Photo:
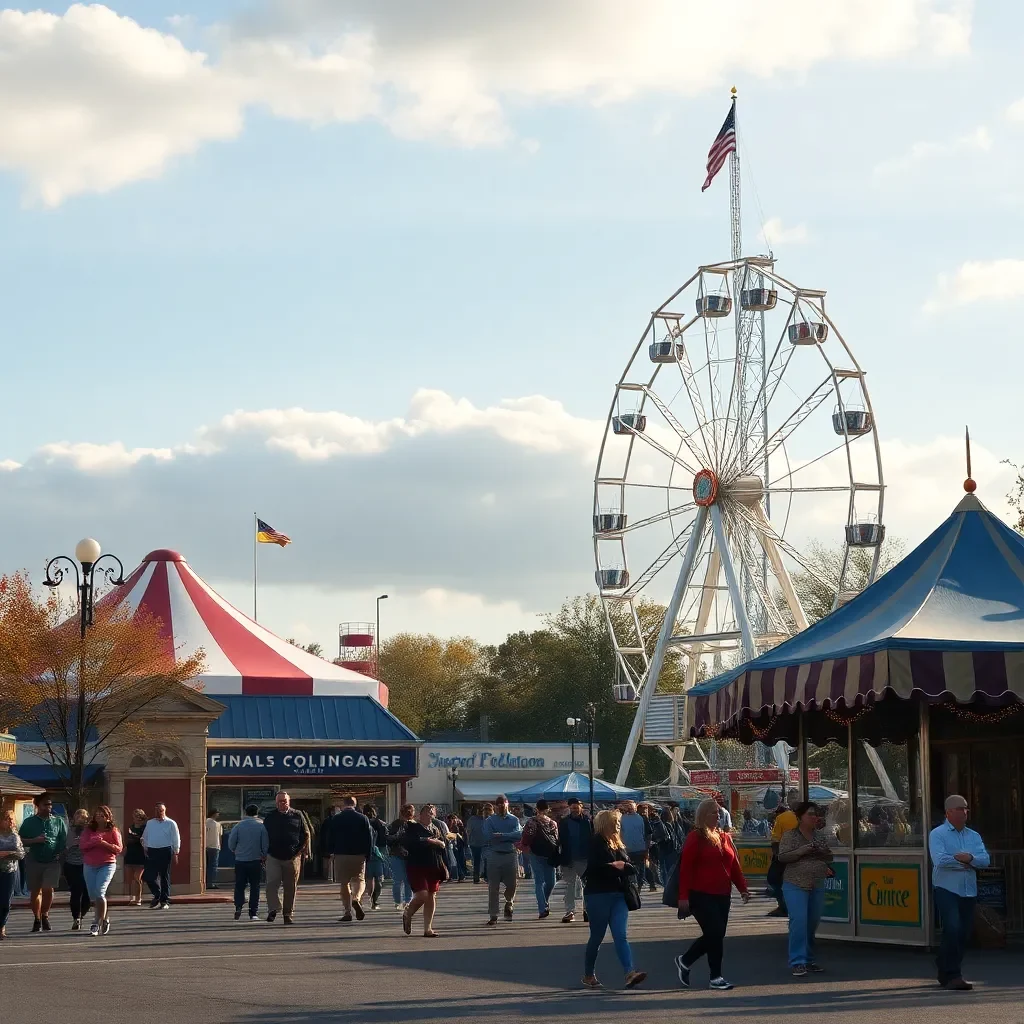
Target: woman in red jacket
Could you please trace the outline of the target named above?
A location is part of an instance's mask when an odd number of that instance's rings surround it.
[[[711,978],[710,989],[728,990],[733,987],[722,975],[723,948],[729,915],[732,885],[739,890],[744,903],[749,901],[749,892],[729,832],[718,830],[718,806],[714,799],[707,799],[700,804],[696,812],[694,829],[688,835],[681,851],[679,875],[679,908],[683,915],[692,914],[703,932],[686,952],[674,958],[680,983],[689,989],[691,967],[703,956],[707,954]]]

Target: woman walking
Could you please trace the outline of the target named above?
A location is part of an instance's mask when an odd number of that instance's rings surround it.
[[[412,920],[416,912],[423,907],[424,937],[437,937],[438,933],[431,928],[436,906],[436,896],[441,884],[449,876],[445,861],[446,840],[440,829],[432,822],[437,811],[433,805],[425,804],[420,809],[417,820],[408,822],[402,829],[402,841],[408,851],[406,865],[409,882],[414,894],[411,902],[403,912],[402,920],[404,933],[411,934]]]
[[[124,833],[125,848],[123,864],[129,905],[142,906],[143,884],[142,876],[145,865],[145,854],[142,846],[141,839],[147,820],[146,812],[141,809],[135,809],[132,816],[132,822],[126,829]]]
[[[15,825],[14,810],[8,809],[0,811],[0,940],[6,939],[6,925],[12,904],[14,893],[18,878],[18,866],[26,854]]]
[[[692,913],[702,933],[684,954],[676,956],[675,962],[680,983],[689,989],[691,969],[700,958],[707,954],[710,973],[710,988],[724,991],[734,987],[722,976],[722,965],[733,884],[740,892],[744,903],[749,901],[749,893],[730,834],[718,828],[719,808],[715,800],[706,798],[698,807],[695,818],[695,826],[685,840],[680,858],[679,879],[679,908],[685,916]]]
[[[80,836],[80,846],[84,862],[84,872],[87,889],[94,906],[94,920],[89,932],[93,936],[108,934],[110,925],[107,913],[108,907],[106,892],[116,870],[116,859],[123,851],[123,841],[119,830],[115,827],[111,809],[103,804],[94,811],[92,817]]]
[[[406,824],[415,820],[415,806],[411,803],[401,806],[400,816],[388,826],[388,834],[387,843],[389,851],[393,898],[396,910],[404,910],[411,901],[413,896],[407,873],[407,863],[408,851],[403,841],[402,832]]]
[[[549,803],[542,799],[536,802],[536,813],[526,824],[521,842],[522,849],[528,854],[532,869],[539,915],[539,919],[546,919],[550,914],[549,900],[555,884],[555,869],[553,861],[559,853],[557,823],[548,815]]]
[[[82,921],[91,907],[84,878],[83,856],[80,847],[81,836],[89,821],[89,815],[87,809],[79,808],[72,816],[72,822],[67,834],[67,842],[63,857],[63,871],[69,890],[69,905],[72,917],[72,930],[80,930]]]
[[[589,922],[590,934],[585,956],[584,986],[595,989],[602,987],[595,974],[598,953],[606,932],[610,927],[617,956],[625,974],[625,986],[632,989],[646,979],[646,972],[635,970],[628,938],[628,910],[624,893],[627,877],[636,874],[636,869],[629,863],[620,830],[621,814],[618,810],[603,810],[595,816],[593,834],[584,885],[584,899]]]
[[[806,800],[795,807],[798,826],[784,833],[780,841],[778,857],[784,868],[782,888],[789,917],[789,963],[794,977],[803,977],[809,972],[820,972],[822,968],[814,960],[815,934],[823,911],[825,891],[823,881],[833,873],[830,866],[833,856],[823,832],[819,830],[821,816],[819,806]]]

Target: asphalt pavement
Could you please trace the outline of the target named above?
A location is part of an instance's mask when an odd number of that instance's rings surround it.
[[[671,961],[697,933],[693,922],[680,923],[653,894],[631,918],[630,936],[637,967],[650,972],[642,988],[626,992],[609,937],[601,951],[597,972],[607,988],[590,992],[579,987],[587,925],[563,925],[557,889],[550,918],[539,922],[530,882],[512,921],[486,928],[486,887],[469,882],[444,886],[435,925],[441,937],[405,936],[391,901],[360,923],[341,923],[337,889],[323,885],[300,888],[295,925],[234,922],[229,904],[179,905],[166,912],[116,906],[106,938],[71,931],[67,906],[54,907],[52,933],[32,935],[29,911],[16,907],[8,926],[9,939],[0,944],[0,1019],[6,1024],[49,1024],[63,1020],[102,1024],[156,1020],[169,1024],[380,1024],[481,1024],[488,1021],[568,1024],[609,1017],[619,1024],[706,1019],[906,1024],[941,1018],[964,1024],[1024,1024],[1024,948],[969,953],[965,975],[977,984],[973,993],[949,993],[935,985],[933,960],[926,952],[824,942],[819,954],[828,973],[794,980],[786,967],[785,922],[765,917],[769,903],[735,904],[726,950],[725,974],[737,987],[724,993],[707,990],[707,965],[695,967],[693,990],[681,990]]]

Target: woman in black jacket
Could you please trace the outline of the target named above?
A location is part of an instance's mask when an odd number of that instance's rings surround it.
[[[590,988],[600,988],[595,972],[597,956],[606,931],[611,928],[616,953],[624,971],[626,988],[633,988],[646,979],[646,972],[634,970],[628,938],[628,911],[624,894],[625,881],[630,874],[635,874],[635,868],[629,863],[620,832],[621,813],[616,810],[604,810],[596,815],[589,859],[584,883],[586,908],[589,919],[590,935],[586,950],[583,984]]]

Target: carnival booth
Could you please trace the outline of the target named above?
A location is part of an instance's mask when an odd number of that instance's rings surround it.
[[[965,795],[971,807],[971,821],[992,853],[992,868],[979,873],[979,903],[1004,916],[1008,932],[1024,933],[1024,540],[985,508],[969,490],[950,517],[909,555],[857,597],[791,639],[755,659],[688,691],[687,734],[772,743],[783,740],[797,746],[802,792],[808,793],[810,769],[821,767],[838,795],[830,803],[826,828],[835,856],[821,935],[927,945],[934,939],[927,834],[943,817],[943,800],[950,792]]]
[[[553,803],[566,803],[573,795],[586,804],[590,802],[591,786],[589,774],[576,771],[537,783],[508,795],[509,800],[515,803],[533,804],[541,798]],[[593,798],[595,805],[612,806],[623,800],[644,800],[644,791],[616,785],[596,778],[593,781]]]

